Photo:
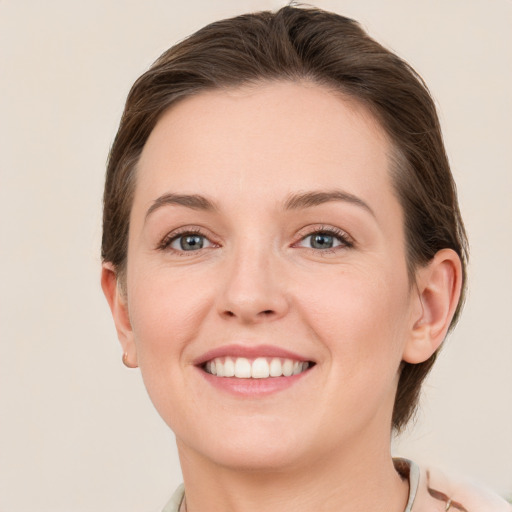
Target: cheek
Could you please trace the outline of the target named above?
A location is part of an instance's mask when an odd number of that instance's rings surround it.
[[[180,430],[179,426],[185,421],[185,432],[189,427],[186,421],[191,399],[184,376],[184,370],[187,364],[186,351],[191,341],[198,338],[200,327],[206,314],[211,308],[211,287],[200,284],[204,277],[194,276],[190,273],[181,277],[174,272],[172,276],[161,269],[152,273],[147,273],[138,279],[133,279],[132,293],[129,297],[130,316],[137,352],[138,363],[147,392],[156,409],[172,430]],[[182,399],[188,395],[187,401]]]
[[[142,369],[145,362],[151,362],[152,367],[179,363],[181,353],[189,341],[196,337],[200,326],[200,320],[208,311],[211,301],[211,287],[202,275],[190,271],[176,272],[171,272],[160,269],[155,270],[137,278],[133,279],[133,293],[129,296],[130,318],[137,348],[139,363]]]
[[[394,269],[383,269],[376,266],[370,266],[370,271],[360,268],[344,272],[332,272],[327,280],[310,280],[307,287],[308,294],[303,296],[304,300],[301,314],[306,318],[306,322],[314,329],[316,337],[321,340],[331,353],[333,364],[342,366],[344,372],[357,373],[363,369],[365,373],[373,367],[382,366],[388,362],[392,368],[399,364],[401,357],[401,351],[406,336],[409,301],[408,280],[405,272],[398,272]]]

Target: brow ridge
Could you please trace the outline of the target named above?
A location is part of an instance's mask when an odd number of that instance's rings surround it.
[[[156,199],[149,208],[146,213],[146,219],[156,210],[161,207],[167,205],[178,205],[197,210],[210,211],[215,211],[218,209],[213,201],[203,196],[196,194],[184,194],[166,193]]]
[[[310,208],[324,204],[333,201],[341,201],[350,203],[360,207],[366,210],[374,216],[376,216],[368,204],[358,197],[350,193],[336,189],[325,191],[320,190],[295,193],[288,196],[284,203],[283,210],[294,210]],[[178,205],[197,210],[208,211],[218,211],[218,208],[214,202],[204,196],[196,194],[184,194],[166,193],[156,199],[149,208],[146,214],[146,219],[156,210],[165,205]]]
[[[308,191],[290,195],[284,203],[284,210],[293,210],[309,208],[333,201],[341,201],[350,203],[363,208],[375,217],[375,215],[370,206],[359,197],[345,191],[334,189],[336,190],[320,191]]]

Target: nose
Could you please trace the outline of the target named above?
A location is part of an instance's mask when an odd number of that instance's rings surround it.
[[[285,316],[289,308],[289,302],[286,291],[286,282],[282,273],[279,269],[278,257],[268,247],[255,250],[254,244],[247,244],[246,249],[240,249],[230,257],[226,263],[226,271],[221,292],[218,297],[218,313],[226,319],[233,319],[245,324],[252,324],[276,320]]]

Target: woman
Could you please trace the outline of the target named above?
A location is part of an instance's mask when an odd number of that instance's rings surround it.
[[[176,435],[186,493],[180,488],[164,511],[329,510],[344,511],[511,510],[500,498],[454,484],[405,460],[391,460],[390,432],[402,430],[415,410],[421,386],[446,335],[460,313],[465,282],[466,239],[434,105],[424,84],[408,65],[368,37],[354,21],[321,10],[286,7],[275,13],[258,13],[211,24],[166,52],[132,87],[109,161],[105,188],[102,286],[111,308],[127,367],[140,367],[147,390],[158,412]]]

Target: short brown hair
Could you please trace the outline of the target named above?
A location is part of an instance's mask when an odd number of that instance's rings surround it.
[[[258,12],[212,23],[168,50],[134,84],[129,94],[118,132],[109,155],[104,196],[102,259],[113,264],[118,275],[123,275],[126,264],[130,213],[136,180],[136,165],[145,144],[162,113],[179,100],[202,91],[276,80],[307,80],[337,90],[357,100],[373,114],[387,133],[393,147],[391,169],[395,190],[403,208],[409,272],[413,279],[415,269],[429,262],[440,249],[451,248],[459,255],[463,265],[462,288],[464,292],[466,274],[467,240],[457,201],[456,190],[445,151],[435,105],[424,82],[407,63],[369,37],[355,20],[317,9],[286,6],[276,12]],[[436,354],[421,364],[403,363],[393,413],[393,428],[401,430],[415,411],[422,383],[435,361]],[[462,293],[451,327],[459,315],[463,299]]]

